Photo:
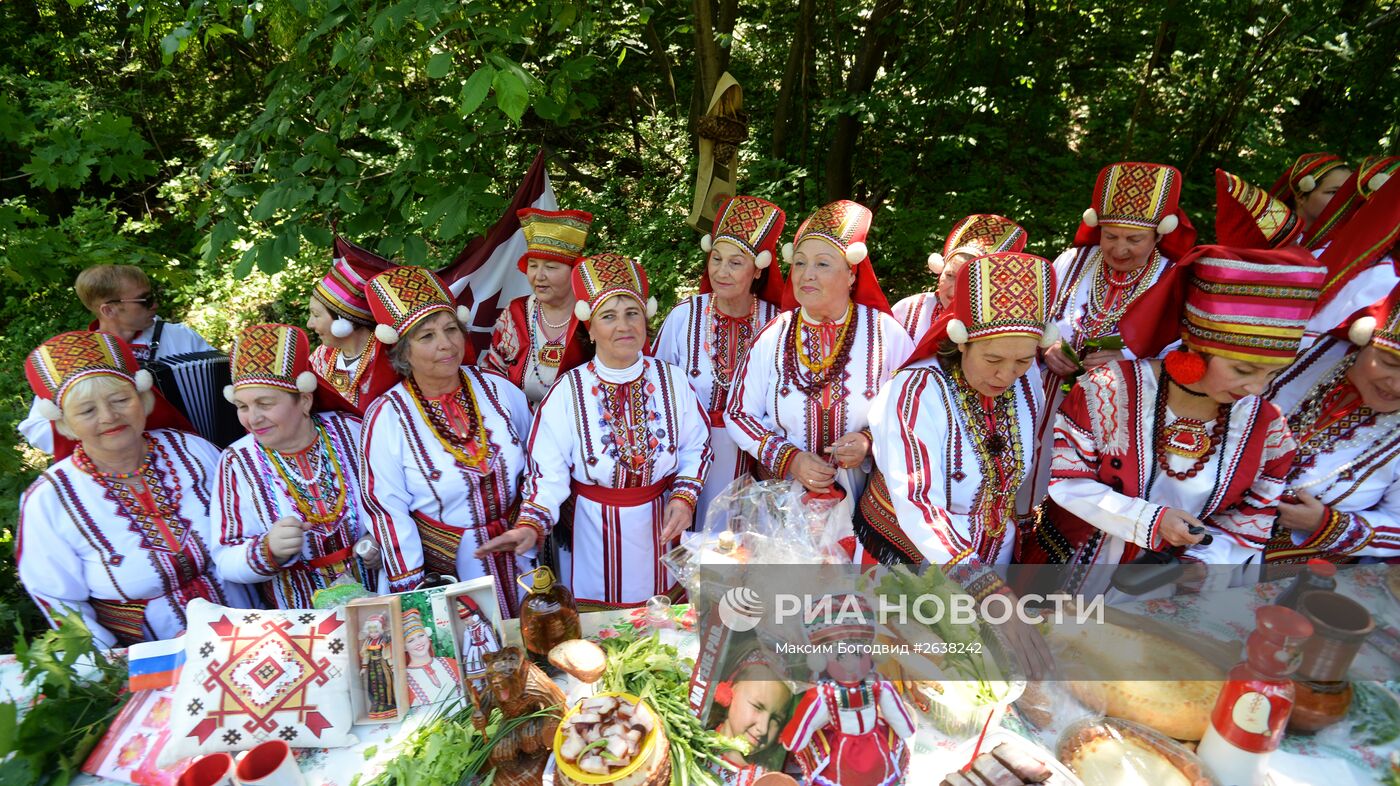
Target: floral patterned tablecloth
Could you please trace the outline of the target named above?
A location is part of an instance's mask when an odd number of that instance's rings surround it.
[[[1253,627],[1253,610],[1269,602],[1282,588],[1279,584],[1263,584],[1236,593],[1227,601],[1204,595],[1149,601],[1120,607],[1181,628],[1227,641],[1240,641]],[[362,782],[377,773],[393,757],[397,741],[405,738],[430,714],[421,708],[402,723],[355,727],[358,744],[344,749],[303,749],[296,754],[308,786],[347,786],[358,772]],[[1352,740],[1350,719],[1314,736],[1289,735],[1284,742],[1289,768],[1311,759],[1316,762],[1343,761],[1355,784],[1376,784],[1400,747],[1396,739],[1382,747],[1367,747]],[[922,716],[914,747],[912,773],[930,783],[961,764],[969,740],[949,738]],[[1400,602],[1387,590],[1385,568],[1344,570],[1339,576],[1339,591],[1362,603],[1380,619],[1400,617]],[[649,627],[643,610],[583,613],[581,622],[585,638],[606,639]],[[694,610],[676,605],[662,635],[678,646],[683,657],[694,657],[698,651]],[[1388,641],[1373,637],[1358,658],[1355,673],[1393,671],[1398,653],[1387,648]],[[0,655],[0,699],[29,696],[19,681],[18,668],[12,655]],[[1002,719],[1001,726],[1054,747],[1053,734],[1037,733],[1011,711]],[[502,634],[508,643],[519,643],[519,625],[508,621]],[[1346,786],[1348,773],[1333,768],[1328,786]],[[84,775],[74,781],[78,784],[110,784],[115,782]],[[1382,685],[1392,692],[1400,686],[1392,681]],[[1306,783],[1306,779],[1279,782]]]

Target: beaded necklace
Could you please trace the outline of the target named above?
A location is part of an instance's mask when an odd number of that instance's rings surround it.
[[[1147,262],[1117,282],[1110,279],[1113,272],[1103,256],[1101,248],[1095,252],[1094,258],[1088,266],[1092,272],[1090,291],[1085,313],[1081,321],[1079,335],[1081,339],[1097,338],[1115,331],[1123,315],[1131,304],[1150,286],[1162,261],[1161,254],[1154,248]]]
[[[1022,453],[1018,419],[1011,412],[1014,395],[1014,385],[993,399],[990,412],[985,408],[982,395],[969,385],[959,364],[953,364],[951,374],[955,387],[955,402],[969,431],[975,456],[984,478],[974,497],[971,514],[975,524],[980,524],[995,541],[1004,534],[1025,469]]]
[[[659,437],[664,436],[664,429],[653,432],[652,424],[660,420],[660,416],[651,406],[655,386],[646,376],[651,362],[644,358],[642,372],[632,381],[621,383],[611,383],[599,377],[594,360],[586,365],[597,381],[592,387],[593,394],[599,398],[603,424],[600,430],[600,439],[608,456],[612,458],[633,474],[641,474],[660,444]]]
[[[790,323],[788,340],[784,342],[785,366],[790,376],[790,380],[806,397],[814,399],[829,385],[838,382],[845,373],[857,330],[858,314],[853,304],[849,304],[832,351],[815,364],[811,361],[805,347],[803,331],[807,324],[800,307]],[[819,336],[819,327],[814,325],[806,329]]]
[[[706,306],[703,324],[704,350],[711,361],[714,384],[726,392],[720,403],[727,399],[727,392],[731,387],[734,373],[747,349],[751,345],[758,313],[758,299],[753,297],[749,315],[743,318],[726,315],[718,309],[712,295]]]
[[[461,466],[478,473],[484,473],[492,454],[491,446],[487,437],[483,416],[471,388],[466,372],[459,371],[460,386],[455,391],[437,399],[425,399],[411,377],[404,381],[419,412],[440,444]],[[457,407],[460,420],[466,427],[465,433],[459,430],[445,411],[447,407]]]
[[[1298,452],[1290,478],[1296,478],[1315,465],[1318,456],[1327,452],[1339,452],[1369,445],[1382,445],[1386,440],[1376,431],[1367,430],[1372,426],[1379,426],[1384,433],[1392,432],[1400,423],[1400,413],[1377,413],[1362,402],[1359,393],[1345,376],[1358,357],[1354,352],[1337,364],[1332,371],[1312,387],[1295,413],[1287,419],[1298,445]],[[1354,460],[1342,464],[1324,476],[1292,487],[1297,490],[1315,487],[1349,471],[1368,457],[1365,450]]]
[[[183,495],[177,480],[173,489],[166,486],[152,459],[156,458],[167,467],[173,466],[163,445],[146,434],[146,451],[140,467],[133,473],[107,473],[99,470],[80,445],[74,450],[74,464],[82,471],[90,475],[105,493],[136,526],[147,548],[177,554],[182,551],[189,524],[179,513]]]
[[[1220,403],[1208,436],[1205,430],[1205,425],[1202,421],[1190,418],[1179,418],[1170,424],[1166,424],[1168,391],[1172,382],[1169,376],[1164,374],[1159,385],[1155,406],[1153,430],[1155,460],[1159,469],[1170,478],[1181,481],[1196,477],[1225,441],[1231,405]],[[1169,455],[1177,455],[1194,459],[1192,467],[1184,472],[1177,472],[1170,467]]]
[[[556,330],[568,327],[568,321],[558,326],[552,324],[545,318],[543,308],[538,299],[531,296],[533,314],[527,321],[530,356],[525,360],[531,374],[542,388],[548,389],[552,383],[545,380],[540,372],[540,367],[553,368],[557,371],[563,360],[566,334],[561,332],[556,339],[549,339],[540,325]]]
[[[332,348],[328,366],[330,381],[333,387],[352,404],[358,403],[361,381],[366,374],[370,364],[364,361],[371,348],[368,342],[356,358],[353,373],[345,371],[340,368],[340,357],[348,357],[338,349]]]
[[[323,525],[338,522],[343,516],[347,498],[346,484],[339,459],[325,429],[313,417],[313,425],[317,433],[315,440],[305,452],[312,471],[309,476],[303,475],[299,467],[294,469],[288,465],[287,459],[281,452],[262,446],[262,451],[280,476],[302,519],[310,524]],[[325,505],[324,491],[333,488],[335,495],[329,506]]]

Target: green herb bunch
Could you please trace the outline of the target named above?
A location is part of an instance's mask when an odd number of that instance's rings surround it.
[[[26,685],[34,685],[38,699],[28,710],[16,703],[0,702],[0,782],[9,786],[65,786],[72,779],[132,694],[124,692],[128,672],[126,659],[113,657],[95,648],[91,633],[78,612],[68,612],[58,617],[60,625],[27,644],[22,633],[15,638],[15,655]]]

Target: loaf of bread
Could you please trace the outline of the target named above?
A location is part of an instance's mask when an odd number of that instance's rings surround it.
[[[602,676],[607,666],[607,657],[603,650],[595,643],[580,638],[563,642],[551,649],[547,656],[549,663],[585,683],[595,682]]]

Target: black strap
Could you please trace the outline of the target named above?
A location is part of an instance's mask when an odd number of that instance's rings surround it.
[[[154,323],[153,333],[147,354],[147,360],[152,362],[156,358],[164,324],[164,320],[157,318]]]

